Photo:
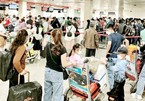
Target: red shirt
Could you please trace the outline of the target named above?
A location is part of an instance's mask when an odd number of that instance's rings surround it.
[[[9,20],[7,17],[6,22],[4,25],[6,28],[10,23],[10,18]]]

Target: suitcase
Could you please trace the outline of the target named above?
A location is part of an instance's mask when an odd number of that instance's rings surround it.
[[[135,57],[134,56],[133,52],[134,53],[138,53],[137,52],[138,49],[136,45],[132,45],[132,44],[128,46],[128,54],[130,57],[130,61],[133,62]]]
[[[90,86],[90,91],[92,100],[93,99],[99,94],[100,90],[100,84],[96,83],[91,83]],[[85,99],[83,98],[88,98],[88,94],[85,93],[76,89],[75,87],[70,87],[71,91],[72,89],[73,94],[79,97]]]
[[[20,79],[18,79],[18,85],[14,86],[10,88],[9,87],[9,92],[8,96],[7,101],[41,101],[42,95],[42,87],[37,81],[31,82],[30,83],[28,78],[28,82],[23,84],[19,84]],[[29,74],[28,77],[29,79]]]

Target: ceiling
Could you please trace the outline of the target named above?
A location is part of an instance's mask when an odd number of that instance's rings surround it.
[[[122,1],[125,3],[123,4],[132,5],[145,5],[145,0],[89,0],[92,1],[93,1],[93,7],[96,9],[101,7],[106,8],[106,9],[111,7],[115,7],[119,5],[119,1],[121,2]],[[24,0],[22,1],[32,2],[41,3],[48,4],[52,4],[64,6],[71,6],[69,7],[73,6],[81,8],[81,4],[84,3],[85,0]],[[19,0],[0,0],[0,3],[4,2],[8,2],[21,1]]]

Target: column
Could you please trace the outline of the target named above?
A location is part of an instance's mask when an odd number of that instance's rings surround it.
[[[123,18],[124,16],[124,0],[119,0],[118,3],[119,1],[118,13],[118,17],[119,17]]]
[[[84,1],[81,5],[81,12],[80,16],[81,20],[81,27],[86,27],[86,24],[87,20],[92,18],[93,16],[93,12],[92,14],[93,8],[93,3],[92,5],[93,1],[91,0],[84,0]]]
[[[19,15],[20,19],[24,17],[26,17],[27,11],[27,2],[23,0],[19,0]]]
[[[74,18],[75,16],[75,8],[71,6],[68,10],[67,15],[67,17],[71,17]]]
[[[31,10],[32,16],[38,16],[39,15],[44,16],[43,13],[43,11],[41,11],[41,7],[42,6],[38,5],[33,6],[36,7]]]

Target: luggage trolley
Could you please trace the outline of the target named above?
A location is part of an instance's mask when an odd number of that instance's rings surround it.
[[[136,91],[136,87],[139,77],[139,75],[141,71],[141,58],[140,54],[137,53],[139,52],[134,51],[133,53],[132,51],[133,57],[134,57],[132,61],[130,59],[129,65],[126,71],[126,74],[127,78],[130,78],[128,79],[135,82],[133,84],[129,84],[131,85],[130,92],[131,93],[135,93]]]
[[[66,90],[64,94],[64,96],[65,100],[63,101],[69,101],[70,97],[71,99],[73,95],[78,96],[76,97],[82,98],[82,101],[103,101],[101,100],[105,97],[104,93],[101,92],[101,86],[103,86],[103,84],[99,84],[99,82],[90,82],[90,78],[91,76],[89,72],[89,67],[88,63],[86,63],[82,66],[78,67],[71,67],[67,68],[68,71],[70,75],[69,76],[69,80],[68,78],[69,84],[69,89]],[[105,77],[104,74],[103,74],[100,80],[97,81],[100,81]],[[105,84],[105,88],[107,85],[108,84]],[[106,71],[105,74],[106,76]]]

